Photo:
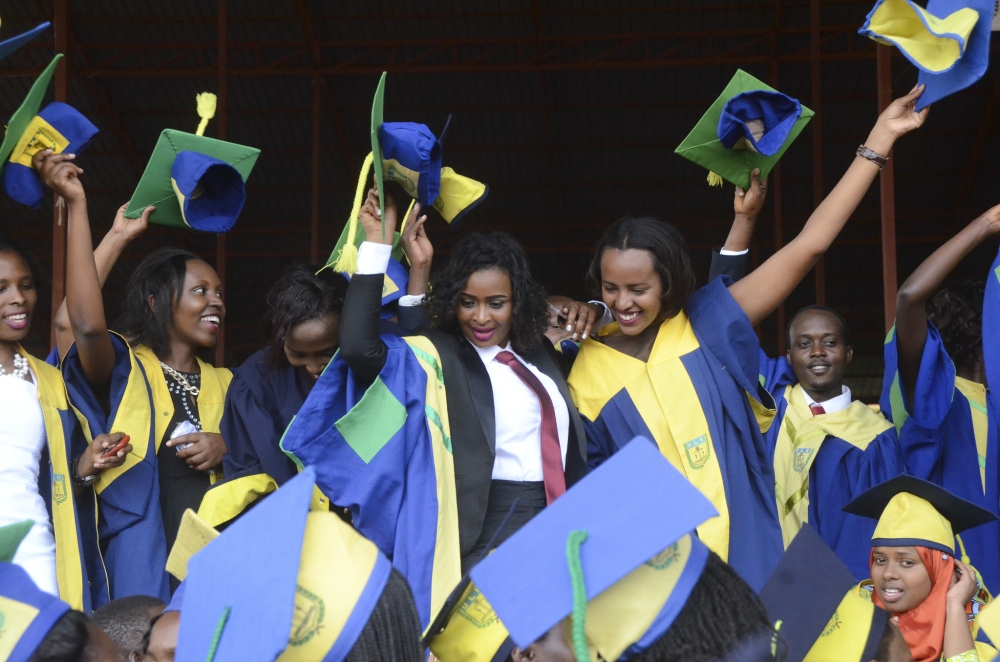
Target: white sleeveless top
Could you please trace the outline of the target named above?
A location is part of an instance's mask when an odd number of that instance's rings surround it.
[[[20,545],[13,561],[25,569],[40,589],[57,596],[55,541],[50,517],[38,487],[40,460],[47,441],[42,410],[37,393],[37,380],[32,372],[32,383],[10,375],[0,376],[0,526],[30,519],[37,522]]]

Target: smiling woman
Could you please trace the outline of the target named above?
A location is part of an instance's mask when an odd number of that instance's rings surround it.
[[[44,184],[69,203],[66,305],[74,342],[62,361],[72,404],[85,416],[92,433],[127,433],[135,446],[119,469],[102,474],[95,484],[100,508],[100,531],[113,598],[142,594],[169,600],[170,586],[164,563],[185,509],[197,509],[208,487],[216,481],[226,448],[219,426],[231,372],[205,364],[195,355],[199,348],[213,346],[226,314],[219,277],[212,267],[190,252],[164,247],[145,258],[131,277],[125,294],[125,312],[114,326],[118,333],[109,332],[103,305],[100,274],[106,275],[126,245],[144,231],[153,208],[147,207],[138,219],[124,219],[125,204],[102,246],[113,245],[113,250],[93,252],[85,192],[72,155],[43,150],[34,156],[34,165]]]

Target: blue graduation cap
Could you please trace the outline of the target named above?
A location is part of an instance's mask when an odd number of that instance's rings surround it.
[[[397,259],[393,257],[389,261],[385,275],[381,302],[382,308],[380,314],[381,319],[389,319],[397,314],[396,308],[393,304],[406,294],[409,278],[408,272]],[[342,274],[349,282],[352,275],[346,272]]]
[[[426,125],[409,122],[386,122],[381,124],[378,133],[383,165],[383,177],[398,184],[423,207],[431,206],[437,199],[441,181],[441,144]]]
[[[760,594],[772,622],[782,622],[778,632],[786,647],[786,662],[833,660],[866,662],[873,659],[889,615],[851,589],[856,583],[854,576],[809,524],[804,524],[788,547]]]
[[[718,138],[726,148],[733,149],[742,140],[746,146],[765,156],[773,156],[781,149],[802,113],[802,106],[797,100],[779,92],[768,90],[755,90],[736,95],[726,102],[719,119],[718,128]]]
[[[710,552],[690,532],[717,513],[709,501],[661,455],[655,444],[639,436],[508,539],[470,572],[474,582],[495,610],[517,645],[527,647],[572,613],[573,641],[585,632],[586,642],[606,659],[617,659],[626,650],[644,649],[665,633],[684,605],[706,564]]]
[[[58,620],[70,610],[70,606],[58,598],[38,588],[23,568],[10,562],[20,542],[35,524],[30,520],[0,527],[0,600],[0,613],[4,617],[0,627],[0,659],[10,662],[25,662],[31,658],[37,648]]]
[[[44,31],[50,27],[51,23],[46,21],[32,29],[2,42],[0,42],[0,61],[1,61],[35,38]]]
[[[222,233],[232,228],[242,209],[246,198],[243,177],[235,168],[224,161],[199,152],[183,150],[178,152],[171,168],[171,183],[180,205],[181,215],[186,225],[208,232]]]
[[[315,483],[315,469],[308,467],[211,541],[188,561],[177,652],[177,659],[216,662],[283,659],[293,662],[321,659],[336,662],[344,659],[356,643],[383,591],[391,571],[391,564],[374,545],[329,511],[308,512]]]
[[[17,202],[37,209],[43,200],[45,191],[39,175],[34,169],[32,159],[37,152],[50,148],[56,153],[68,152],[78,154],[83,151],[99,130],[95,125],[70,105],[59,102],[52,102],[43,109],[30,121],[11,152],[8,165],[3,171],[3,184],[9,196]]]
[[[994,0],[929,0],[925,9],[911,0],[878,0],[858,32],[884,44],[896,46],[910,62],[919,69],[918,83],[927,85],[917,103],[915,110],[919,111],[936,101],[972,85],[984,75],[988,65],[990,36],[994,10]]]

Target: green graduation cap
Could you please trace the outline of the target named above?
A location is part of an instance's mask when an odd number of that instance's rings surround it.
[[[260,153],[258,149],[202,136],[208,121],[215,113],[215,94],[204,93],[198,96],[198,111],[202,119],[195,134],[169,129],[162,132],[125,213],[126,218],[137,218],[147,206],[154,205],[156,210],[149,220],[159,224],[218,233],[228,231],[234,224],[245,202],[244,184],[255,164]]]
[[[379,138],[380,129],[383,122],[384,90],[385,90],[386,72],[382,72],[373,101],[371,116],[370,135],[376,184],[380,195],[384,190],[384,169]],[[384,221],[385,207],[384,198],[380,197],[380,217],[383,221],[383,236],[384,234]]]
[[[62,54],[56,54],[54,58],[34,83],[20,107],[16,110],[7,123],[7,130],[0,148],[0,172],[8,161],[14,148],[27,129],[29,124],[38,114],[42,101]]]
[[[674,152],[708,169],[710,184],[721,185],[721,180],[726,180],[744,189],[750,188],[752,170],[759,168],[761,179],[766,178],[785,151],[801,132],[815,113],[794,99],[780,93],[739,69],[723,92]]]

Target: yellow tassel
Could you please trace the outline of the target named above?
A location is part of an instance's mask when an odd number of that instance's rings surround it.
[[[333,267],[335,271],[352,275],[357,271],[358,250],[355,244],[356,236],[359,223],[359,214],[374,156],[370,152],[363,163],[356,191],[353,207],[348,222],[348,236],[345,244]]]
[[[217,96],[209,92],[204,92],[196,95],[197,108],[197,112],[201,120],[196,131],[196,135],[203,136],[208,123],[215,115],[217,103]]]
[[[405,214],[401,225],[399,229],[399,234],[402,235],[405,230],[407,221],[414,207],[416,200],[412,198]]]
[[[967,565],[971,565],[971,561],[966,552],[964,544],[960,536],[956,534],[956,538],[958,542],[959,546],[960,555],[961,561]]]
[[[710,171],[707,177],[708,184],[711,186],[715,186],[722,187],[724,179],[719,175],[715,173]]]

